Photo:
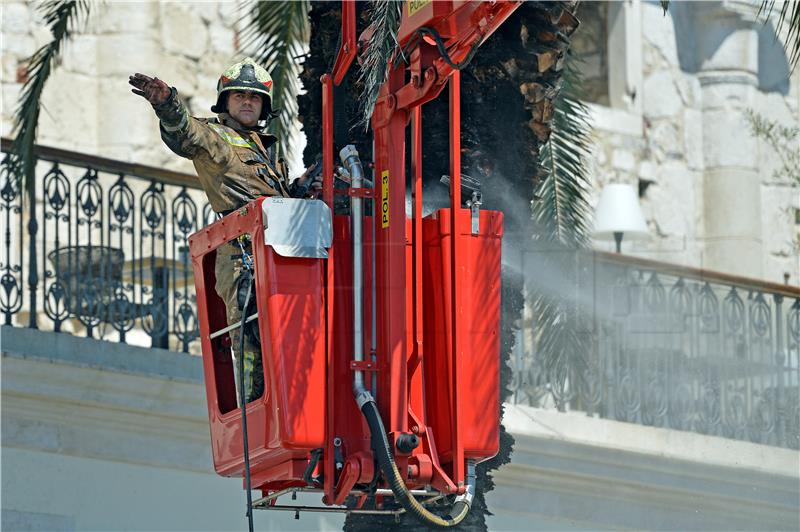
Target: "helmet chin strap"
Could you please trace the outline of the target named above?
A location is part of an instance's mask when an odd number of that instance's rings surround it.
[[[268,126],[268,121],[263,120],[259,120],[255,126],[244,126],[246,129],[260,133],[266,130]]]
[[[223,122],[227,119],[234,121],[239,126],[243,129],[250,131],[253,131],[257,133],[264,133],[269,125],[269,120],[259,120],[255,126],[246,126],[244,125],[226,111],[217,113],[220,122]]]

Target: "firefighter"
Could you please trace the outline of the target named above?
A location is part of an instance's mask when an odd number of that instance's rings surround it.
[[[137,73],[129,77],[132,92],[148,100],[160,121],[161,138],[173,152],[192,161],[203,189],[213,210],[223,216],[262,196],[301,197],[322,187],[319,178],[309,179],[313,167],[292,183],[288,182],[287,165],[283,159],[274,160],[272,148],[278,139],[264,131],[269,121],[276,116],[271,104],[273,84],[269,73],[249,57],[227,68],[217,82],[217,100],[210,110],[218,115],[216,119],[197,118],[190,116],[174,88],[160,79]],[[218,248],[215,262],[216,290],[225,303],[228,325],[239,324],[242,318],[239,281],[250,246],[248,239],[242,237]],[[260,347],[250,335],[246,335],[243,352],[245,395],[248,402],[262,396],[264,385]],[[242,333],[238,328],[231,331],[230,338],[237,357]]]

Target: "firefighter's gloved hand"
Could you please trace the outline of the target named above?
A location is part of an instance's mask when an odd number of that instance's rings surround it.
[[[133,93],[143,97],[149,101],[152,106],[158,106],[163,104],[169,99],[171,92],[170,86],[163,81],[157,78],[153,78],[139,73],[136,73],[129,77],[129,84],[135,88],[131,89]]]
[[[311,165],[303,174],[292,183],[292,188],[291,192],[293,197],[303,197],[307,196],[316,197],[322,189],[321,163],[317,162]]]
[[[310,192],[314,197],[318,196],[321,191],[323,187],[323,180],[321,175],[316,175],[318,176],[313,177],[309,186]]]

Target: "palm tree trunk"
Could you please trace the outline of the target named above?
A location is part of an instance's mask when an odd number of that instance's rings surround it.
[[[462,157],[464,173],[481,181],[484,208],[499,210],[505,213],[506,240],[521,243],[532,235],[531,206],[542,172],[538,157],[540,145],[549,138],[554,102],[561,85],[561,70],[570,35],[577,25],[574,2],[531,2],[522,5],[480,49],[462,75]],[[298,98],[301,119],[308,141],[304,156],[306,164],[313,162],[321,152],[321,124],[320,75],[331,70],[338,47],[340,28],[340,6],[338,2],[314,2],[310,11],[311,31],[310,48],[301,77],[306,94]],[[448,172],[448,155],[447,98],[440,98],[423,107],[423,194],[427,207],[447,205],[447,188],[438,180]],[[516,325],[522,314],[522,283],[519,275],[504,270],[502,295],[501,380],[501,404],[508,396],[511,373],[508,363],[515,339]],[[473,510],[459,528],[465,530],[487,530],[485,518],[488,512],[483,494],[494,488],[491,472],[510,460],[514,438],[501,427],[499,454],[478,466],[477,491]],[[351,129],[357,120],[358,88],[350,84],[336,93],[337,115],[349,117],[349,122],[336,127],[336,144],[355,143],[364,161],[371,160],[371,137],[362,130]],[[346,531],[396,530],[411,531],[429,529],[404,514],[399,522],[378,516],[348,515],[344,527]],[[358,19],[359,33],[367,26],[361,5]],[[348,77],[357,79],[357,70]]]

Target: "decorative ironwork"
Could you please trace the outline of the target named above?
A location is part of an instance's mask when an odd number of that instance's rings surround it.
[[[592,255],[594,276],[579,281],[576,316],[564,315],[565,324],[580,329],[579,320],[594,322],[592,348],[581,367],[550,366],[536,355],[536,315],[527,321],[519,334],[513,360],[512,401],[536,406],[583,411],[606,418],[796,449],[800,448],[800,290],[733,278],[664,264],[609,255]],[[527,279],[529,294],[536,291],[536,276],[533,272]]]
[[[67,246],[72,247],[72,233],[70,229],[70,200],[72,196],[70,181],[60,168],[57,162],[44,178],[43,217],[43,256],[47,256],[47,243],[51,234],[53,239],[53,250],[62,249],[64,235],[67,237]],[[63,261],[55,260],[52,270],[45,265],[44,278],[44,288],[45,292],[44,309],[46,314],[53,322],[55,331],[60,331],[62,323],[70,316],[67,286],[65,284],[70,277],[69,272],[62,270]]]
[[[0,313],[8,325],[37,327],[93,337],[187,351],[199,351],[193,276],[188,254],[188,235],[216,218],[193,177],[158,169],[131,165],[76,153],[39,147],[38,175],[44,176],[34,184],[33,197],[24,211],[19,181],[12,173],[9,155],[4,156],[0,176],[0,216],[4,222],[2,250],[0,254]]]
[[[591,349],[578,365],[547,364],[536,355],[536,334],[521,330],[513,360],[513,402],[583,411],[608,418],[800,449],[800,292],[697,271],[676,271],[671,265],[641,264],[615,256],[593,263],[579,279],[578,309],[565,311],[563,321],[575,324],[577,334],[592,334]],[[0,169],[0,218],[5,222],[0,257],[0,311],[7,325],[38,327],[186,351],[198,350],[196,304],[187,236],[216,218],[192,176],[40,147],[39,173],[27,209],[23,210],[23,192],[6,154]],[[535,274],[528,279],[530,290],[535,290]],[[527,320],[529,330],[536,327],[536,317]]]
[[[173,325],[176,336],[181,343],[182,351],[188,351],[188,345],[197,335],[196,298],[193,291],[189,287],[189,255],[188,238],[197,228],[197,206],[184,187],[172,202],[173,250],[173,256],[181,259],[173,261],[172,273],[173,285]],[[181,272],[177,267],[178,263],[182,265]]]
[[[166,230],[167,208],[163,184],[151,182],[142,197],[140,212],[141,239],[139,241],[139,277],[142,295],[149,312],[142,322],[143,329],[153,338],[153,346],[167,348],[169,343],[168,336],[169,325],[168,320],[169,295],[168,282],[168,271],[157,257],[166,257]],[[145,280],[150,279],[149,287]]]
[[[2,185],[0,189],[0,212],[5,224],[3,248],[0,264],[0,310],[4,315],[6,325],[12,324],[13,316],[21,310],[23,301],[22,272],[22,245],[23,241],[22,198],[19,177],[12,172],[10,165],[10,156],[6,155],[3,159],[0,177]],[[15,225],[19,232],[15,243],[13,230]]]

